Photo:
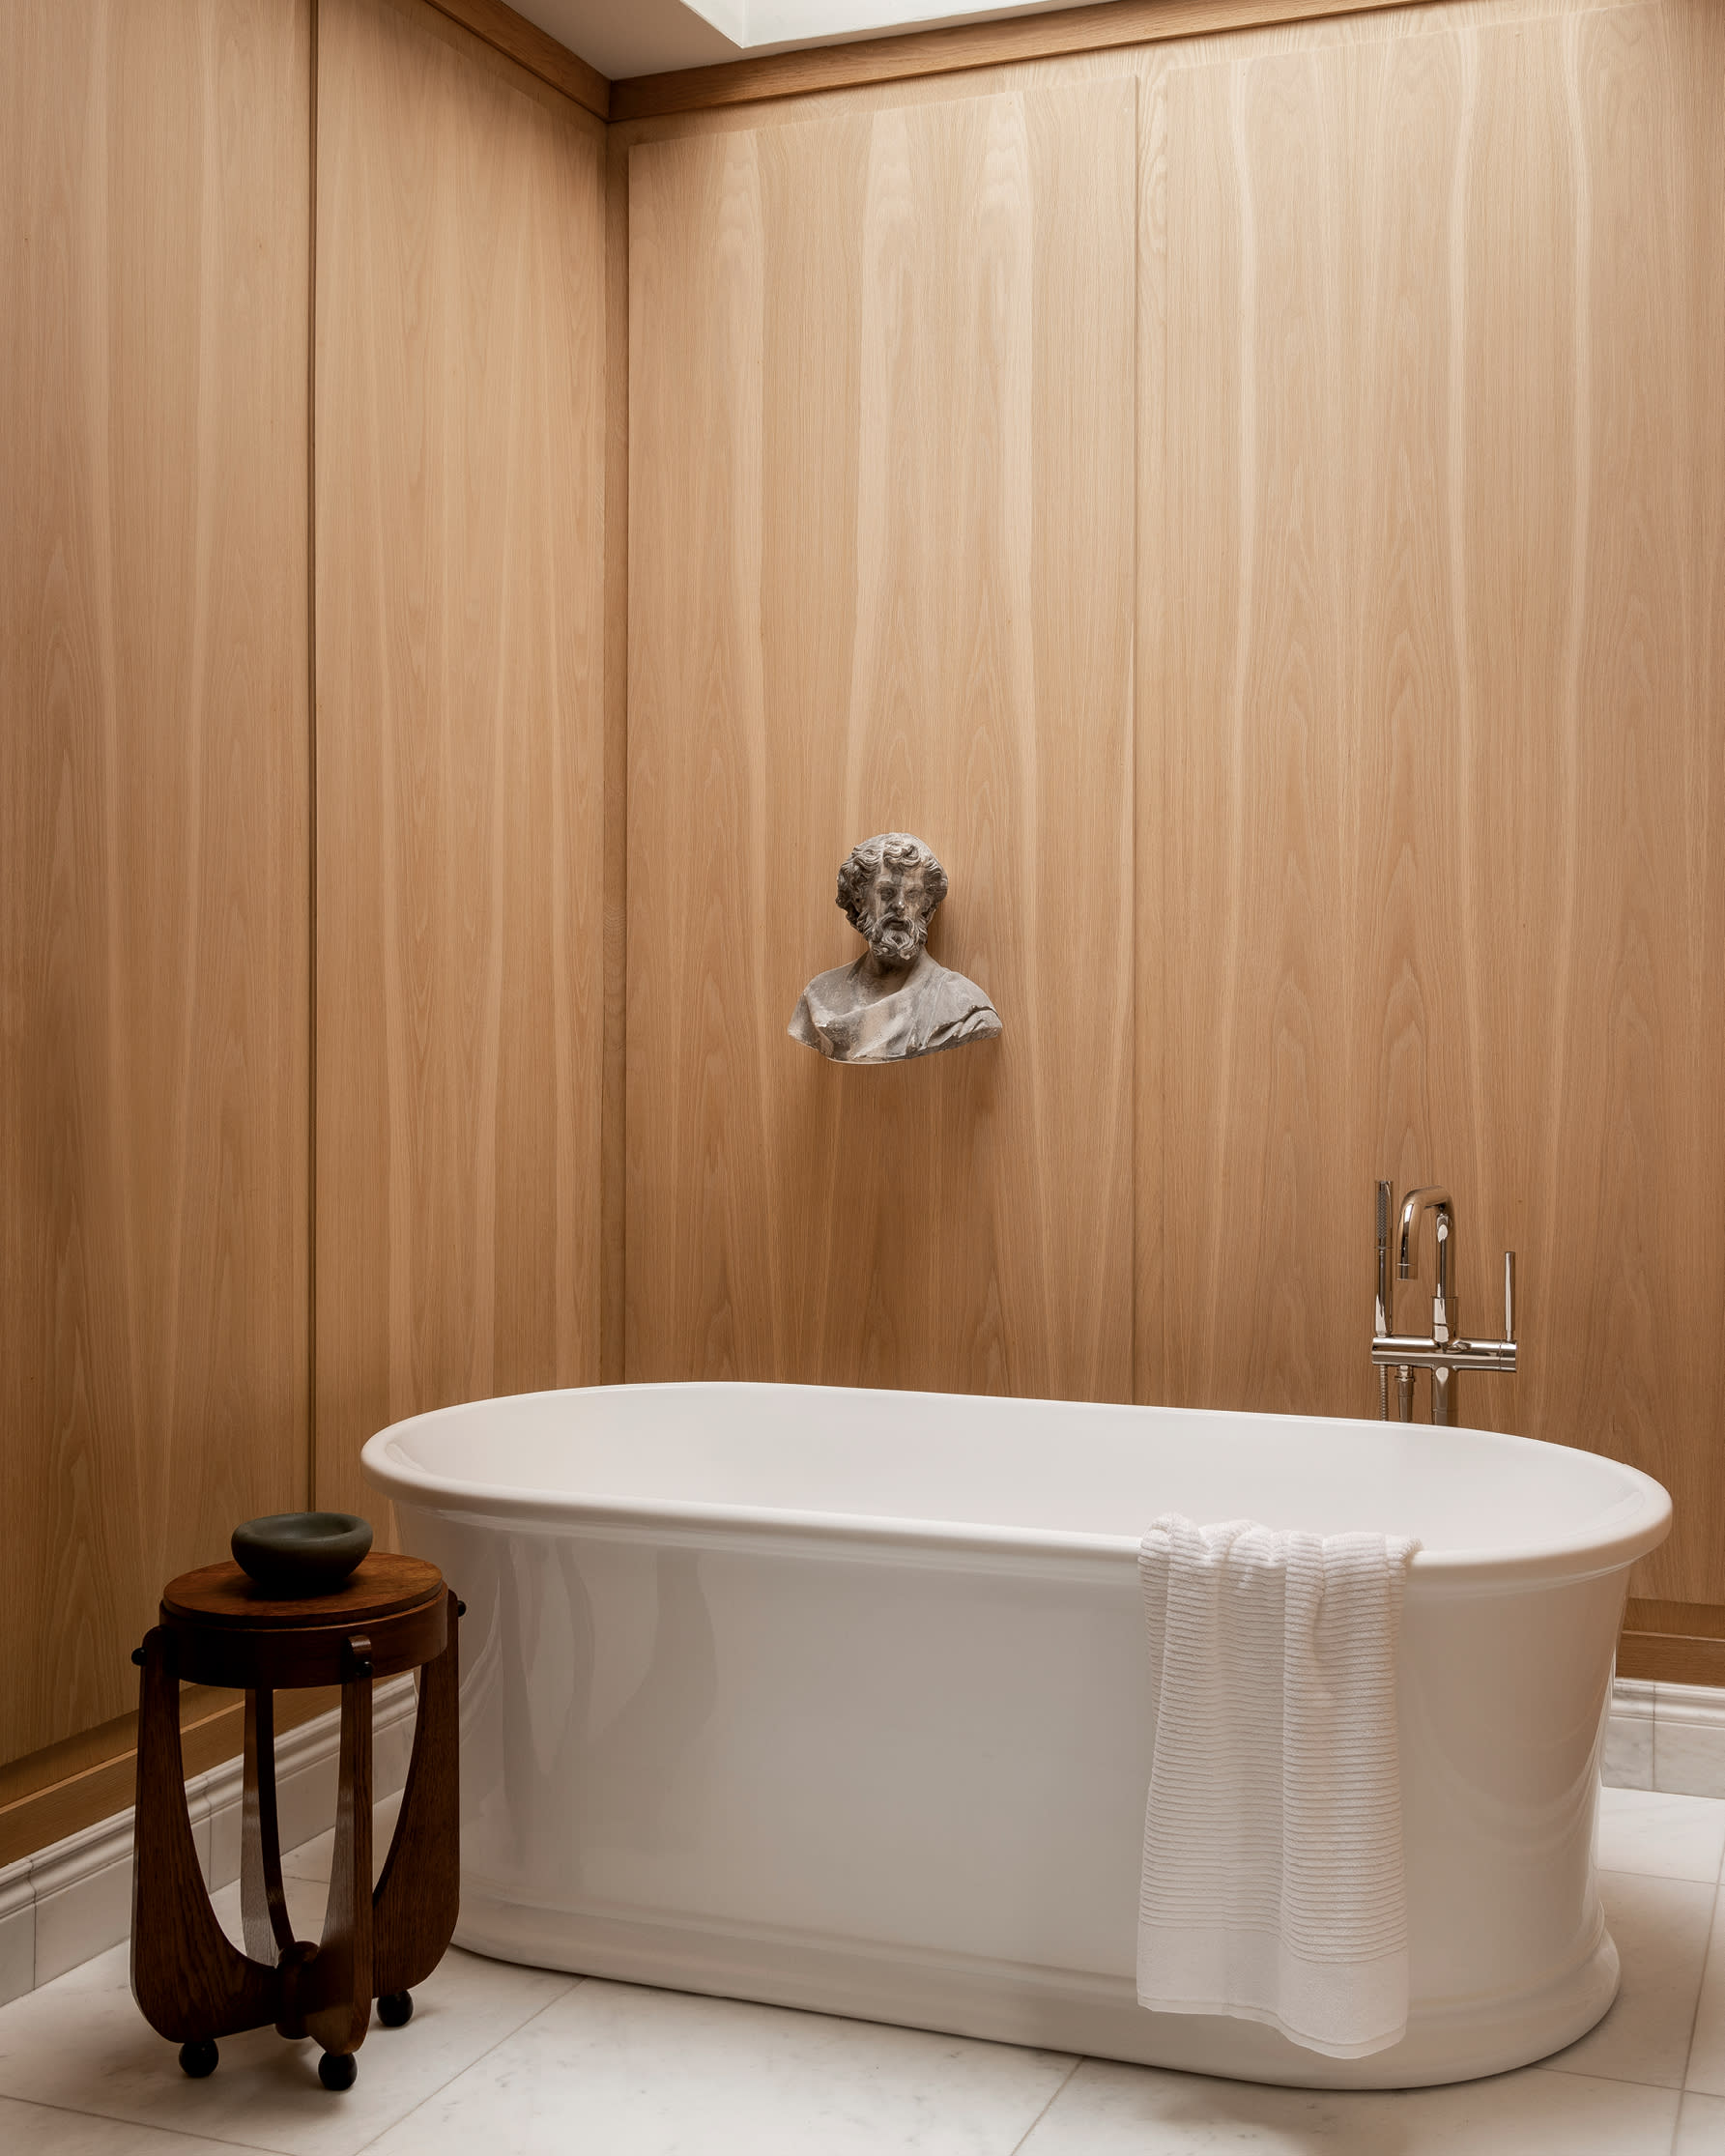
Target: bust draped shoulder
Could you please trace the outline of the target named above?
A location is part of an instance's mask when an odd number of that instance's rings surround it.
[[[1000,1034],[1001,1022],[986,992],[964,975],[940,965],[924,951],[895,985],[882,982],[866,971],[866,958],[819,975],[803,992],[789,1028],[791,1037],[834,1060],[860,1063],[908,1059]]]

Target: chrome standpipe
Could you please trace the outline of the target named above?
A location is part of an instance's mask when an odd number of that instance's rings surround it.
[[[1376,1219],[1376,1282],[1374,1338],[1387,1336],[1389,1329],[1390,1293],[1388,1272],[1388,1221],[1393,1202],[1393,1185],[1381,1179],[1377,1185]],[[1377,1366],[1379,1420],[1391,1421],[1389,1365]]]
[[[1437,1276],[1432,1309],[1432,1345],[1440,1350],[1451,1342],[1453,1297],[1452,1275],[1452,1205],[1448,1189],[1430,1185],[1408,1193],[1401,1207],[1398,1246],[1397,1277],[1406,1281],[1417,1273],[1420,1223],[1423,1213],[1430,1210],[1434,1221]],[[1454,1373],[1451,1365],[1432,1363],[1430,1366],[1431,1420],[1434,1424],[1449,1426],[1454,1423]]]

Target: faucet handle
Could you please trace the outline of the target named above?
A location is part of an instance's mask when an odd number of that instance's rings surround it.
[[[1515,1340],[1515,1254],[1513,1250],[1506,1250],[1504,1266],[1504,1291],[1505,1341],[1512,1344]]]

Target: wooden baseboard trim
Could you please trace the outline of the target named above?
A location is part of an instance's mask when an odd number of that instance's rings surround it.
[[[596,70],[500,0],[426,0],[429,5],[604,122],[609,118],[611,83]]]
[[[135,1792],[136,1714],[103,1725],[101,1730],[0,1768],[0,1867],[11,1864],[132,1805]],[[239,1755],[243,1748],[243,1697],[187,1686],[182,1695],[182,1742],[186,1776],[201,1774]],[[276,1730],[282,1735],[338,1703],[338,1691],[323,1688],[276,1695]],[[101,1756],[79,1758],[94,1746]]]
[[[1014,62],[1406,7],[1419,0],[1107,0],[1104,3],[983,24],[963,24],[613,81],[610,86],[609,120],[619,123]]]
[[[1627,1603],[1616,1666],[1620,1677],[1653,1682],[1725,1686],[1725,1606],[1630,1599]]]

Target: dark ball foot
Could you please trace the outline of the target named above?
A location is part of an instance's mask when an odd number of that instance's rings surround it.
[[[387,2027],[395,2027],[403,2026],[412,2018],[414,2003],[410,1993],[404,1990],[380,1996],[377,2000],[377,2008],[380,2021]]]
[[[352,2055],[325,2053],[320,2057],[318,2070],[320,2080],[326,2089],[338,2092],[350,2088],[357,2079],[357,2062]]]
[[[217,2044],[210,2038],[186,2042],[179,2051],[179,2062],[184,2072],[190,2078],[205,2078],[215,2071],[218,2061]]]

